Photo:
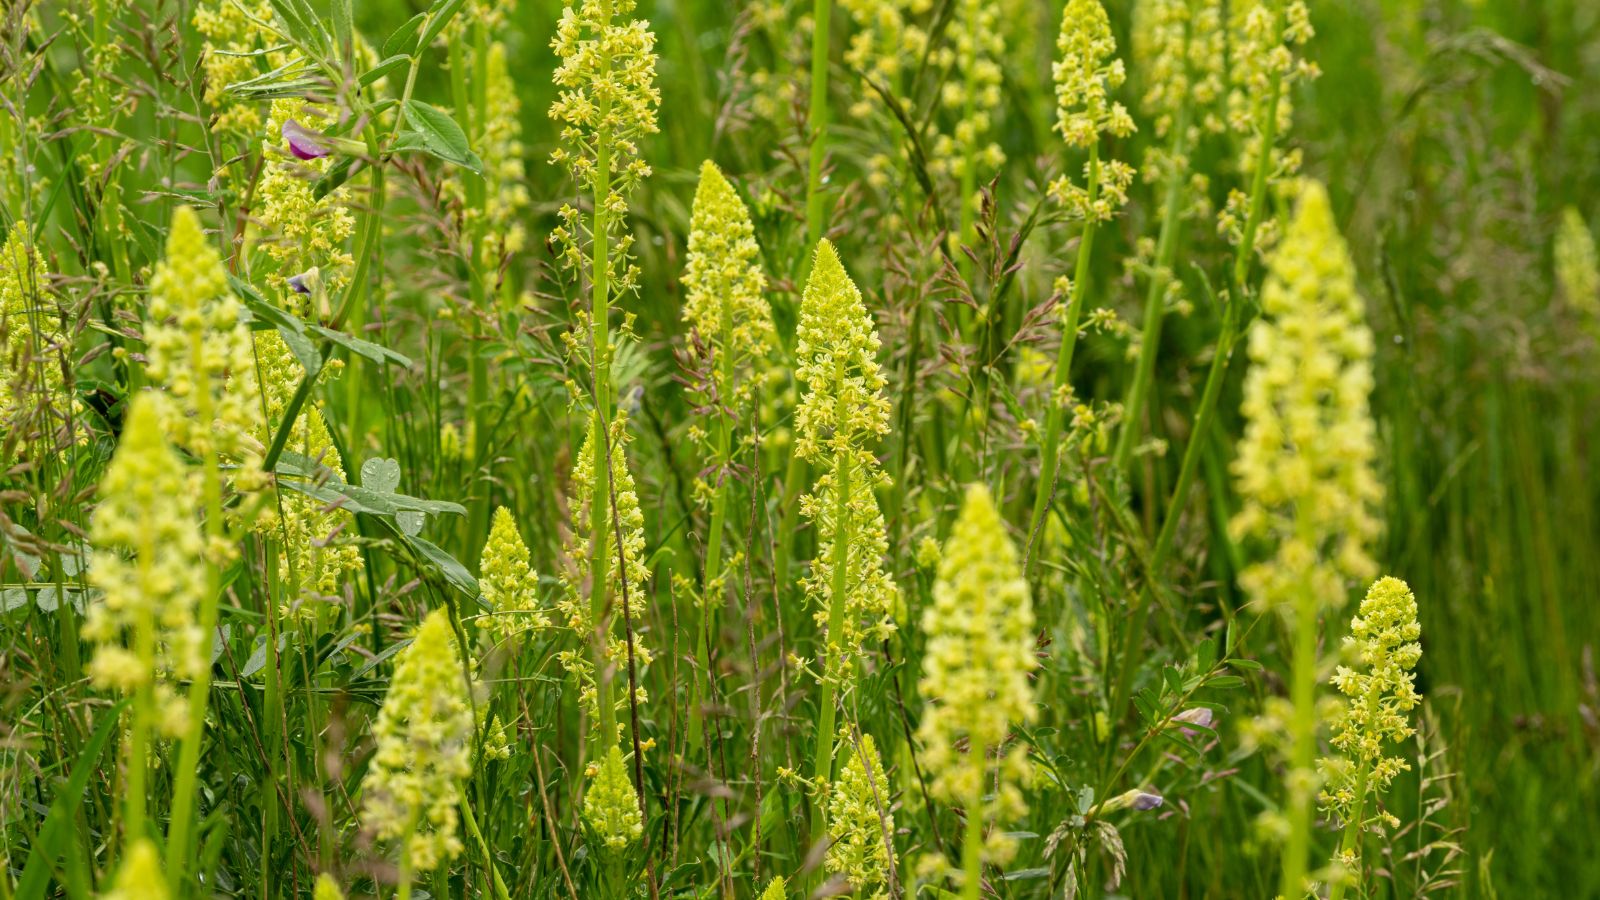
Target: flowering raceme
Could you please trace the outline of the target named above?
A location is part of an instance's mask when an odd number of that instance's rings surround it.
[[[205,100],[214,110],[213,131],[244,140],[255,138],[262,124],[256,104],[229,96],[228,90],[231,85],[254,78],[261,73],[255,54],[281,45],[281,41],[263,24],[273,22],[271,0],[203,0],[196,4],[192,20],[196,30],[205,40],[202,66],[205,76]],[[266,53],[269,66],[276,68],[288,63],[290,55],[279,49]]]
[[[229,291],[221,258],[205,237],[197,214],[186,206],[175,209],[165,259],[158,264],[150,284],[146,334],[148,378],[165,388],[164,427],[177,444],[200,456],[212,451],[223,459],[240,460],[251,448],[257,452],[261,406],[250,332],[241,319],[241,306]]]
[[[1421,654],[1417,603],[1409,587],[1399,579],[1385,576],[1374,582],[1361,604],[1344,644],[1347,655],[1361,664],[1361,670],[1340,666],[1331,681],[1347,700],[1334,723],[1331,743],[1341,756],[1320,761],[1328,783],[1319,798],[1325,810],[1348,831],[1339,862],[1352,870],[1359,864],[1356,836],[1367,826],[1367,797],[1379,798],[1396,775],[1408,767],[1402,758],[1386,755],[1386,744],[1398,744],[1414,734],[1408,715],[1420,702],[1412,674]],[[1379,817],[1392,828],[1400,823],[1385,812]]]
[[[60,355],[71,350],[56,312],[45,305],[45,273],[40,255],[30,242],[27,222],[16,221],[0,250],[0,351],[5,369],[0,375],[0,425],[21,431],[44,431],[51,428],[50,416],[64,415],[75,402],[67,395]]]
[[[411,643],[399,653],[388,691],[372,732],[378,747],[362,784],[366,822],[380,839],[398,841],[406,871],[430,871],[459,854],[463,846],[457,835],[461,782],[472,773],[471,750],[474,722],[466,678],[447,611],[438,608],[429,613],[414,635]]]
[[[1562,220],[1554,242],[1554,261],[1556,277],[1563,299],[1573,309],[1589,313],[1600,312],[1600,256],[1597,252],[1594,238],[1582,216],[1575,208],[1569,206],[1563,209]]]
[[[1241,410],[1247,422],[1233,467],[1243,503],[1230,528],[1236,539],[1268,539],[1276,549],[1272,560],[1246,568],[1239,580],[1253,598],[1272,607],[1289,603],[1302,589],[1334,608],[1343,604],[1348,582],[1373,578],[1375,566],[1367,550],[1381,527],[1372,510],[1381,497],[1381,487],[1374,473],[1375,427],[1367,402],[1372,388],[1373,337],[1364,322],[1363,300],[1356,291],[1354,266],[1342,237],[1337,233],[1325,189],[1317,182],[1305,181],[1291,226],[1273,258],[1262,293],[1262,316],[1250,328],[1248,347],[1250,362]]]
[[[801,511],[817,528],[817,554],[804,587],[817,608],[818,624],[829,625],[827,674],[841,678],[864,639],[885,636],[894,629],[889,616],[897,592],[882,563],[887,550],[884,522],[873,490],[886,479],[867,443],[888,432],[889,404],[883,393],[885,381],[876,359],[880,343],[859,291],[847,275],[831,243],[821,240],[802,300],[796,350],[796,378],[805,390],[795,414],[798,455],[824,470],[810,493],[801,499]],[[844,596],[835,597],[835,560],[843,560]],[[840,621],[829,622],[835,603],[842,603]]]
[[[1059,57],[1054,66],[1058,112],[1057,129],[1071,148],[1089,149],[1094,154],[1086,165],[1082,185],[1064,174],[1050,185],[1051,195],[1079,219],[1107,222],[1127,200],[1126,192],[1134,175],[1133,168],[1118,160],[1098,160],[1098,145],[1104,135],[1124,137],[1136,130],[1131,117],[1122,104],[1109,100],[1109,92],[1122,84],[1126,77],[1122,61],[1115,58],[1116,44],[1101,0],[1068,0],[1064,13],[1057,45]]]
[[[1221,106],[1226,94],[1225,76],[1227,33],[1223,23],[1224,12],[1221,0],[1156,0],[1135,6],[1133,56],[1145,88],[1142,102],[1145,112],[1154,118],[1154,134],[1161,138],[1170,138],[1180,122],[1187,122],[1181,143],[1192,148],[1202,133],[1221,133],[1227,125]],[[1143,173],[1147,181],[1160,182],[1173,167],[1180,171],[1190,168],[1187,156],[1174,157],[1171,150],[1158,142],[1151,145],[1144,158]],[[1193,177],[1203,183],[1204,176],[1196,172]]]
[[[159,855],[153,843],[147,838],[139,838],[127,849],[112,881],[110,890],[98,895],[100,900],[168,900],[172,895],[162,869]]]
[[[1029,676],[1037,666],[1034,650],[1033,613],[1028,586],[1020,569],[1018,556],[987,488],[975,484],[969,488],[958,519],[944,547],[933,592],[933,603],[925,610],[921,627],[927,639],[918,691],[927,702],[917,734],[923,752],[919,758],[931,776],[930,794],[965,807],[970,828],[991,820],[999,826],[1026,813],[1021,789],[1031,779],[1025,746],[1005,747],[1011,727],[1033,721],[1037,713]],[[1014,849],[1002,826],[990,829],[985,857],[998,862],[1009,859]],[[991,763],[999,770],[991,777]]]
[[[532,567],[530,555],[509,509],[500,506],[494,514],[491,529],[480,559],[479,586],[491,612],[478,620],[481,628],[488,634],[501,641],[513,639],[524,631],[547,627],[548,620],[539,605],[537,590],[537,576]]]
[[[608,851],[620,851],[639,839],[643,833],[642,817],[633,783],[629,778],[624,758],[619,747],[612,745],[603,760],[595,769],[594,777],[585,795],[583,805],[583,818]]]
[[[197,623],[197,609],[207,584],[203,542],[193,492],[188,488],[186,468],[164,439],[162,419],[155,396],[143,392],[132,400],[121,440],[99,486],[100,502],[91,519],[90,536],[94,549],[88,581],[103,593],[88,609],[81,633],[96,645],[88,676],[97,686],[126,694],[152,691],[157,724],[167,735],[181,735],[188,709],[176,683],[196,678],[208,663],[209,644]]]
[[[853,896],[878,900],[889,897],[886,881],[896,864],[889,837],[895,833],[888,784],[874,739],[868,734],[860,734],[859,743],[846,741],[847,759],[838,777],[829,788],[827,800],[830,842],[824,860],[824,871],[841,877],[850,885]]]
[[[608,434],[611,452],[610,483],[616,506],[615,530],[626,565],[625,570],[618,565],[616,544],[612,544],[605,566],[610,596],[616,605],[603,623],[596,621],[593,610],[581,592],[593,573],[589,527],[594,491],[596,455],[591,434],[582,447],[572,473],[572,538],[566,549],[575,569],[563,577],[565,596],[557,605],[582,645],[595,641],[597,629],[603,629],[600,657],[625,683],[629,664],[628,642],[619,635],[625,577],[628,613],[632,621],[633,665],[641,670],[652,658],[648,649],[639,639],[638,630],[647,611],[646,583],[652,573],[644,559],[644,521],[626,459],[626,414],[619,411]],[[563,651],[559,656],[565,668],[581,682],[581,701],[589,706],[596,728],[600,724],[595,663],[580,649]],[[644,703],[648,697],[641,683],[636,694],[637,702]],[[626,692],[616,698],[617,709],[627,708]],[[604,735],[601,747],[614,742],[619,735]]]

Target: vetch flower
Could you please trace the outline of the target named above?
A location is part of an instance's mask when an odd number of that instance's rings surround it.
[[[1138,789],[1132,789],[1106,801],[1099,810],[1102,815],[1126,809],[1131,809],[1137,811],[1148,811],[1159,808],[1164,804],[1164,799],[1161,795]]]
[[[320,159],[328,155],[330,151],[324,146],[317,135],[306,129],[295,119],[286,119],[282,125],[281,134],[290,152],[296,157],[302,160]]]
[[[474,723],[464,666],[446,610],[437,608],[428,614],[408,645],[398,655],[388,691],[372,732],[378,747],[362,784],[366,825],[374,829],[379,839],[396,841],[413,870],[425,873],[454,858],[463,848],[457,833],[462,781],[471,774],[471,751]]]

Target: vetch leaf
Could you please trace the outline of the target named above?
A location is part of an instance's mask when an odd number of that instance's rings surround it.
[[[465,134],[453,118],[438,108],[419,100],[407,99],[403,107],[406,118],[411,127],[402,133],[398,149],[422,150],[438,158],[481,174],[482,162],[471,149]]]

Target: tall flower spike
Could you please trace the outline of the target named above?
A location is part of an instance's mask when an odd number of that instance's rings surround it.
[[[240,318],[241,306],[229,291],[221,258],[204,235],[199,218],[190,207],[180,207],[174,212],[165,255],[151,279],[146,337],[149,379],[166,390],[165,428],[174,441],[199,456],[213,451],[221,459],[240,460],[260,432],[261,403],[250,331]]]
[[[495,512],[490,532],[481,556],[479,586],[492,612],[478,620],[484,631],[502,641],[511,639],[527,630],[548,627],[548,620],[538,603],[537,576],[532,567],[530,555],[509,509],[500,506]]]
[[[99,895],[100,900],[168,900],[172,896],[163,873],[159,855],[153,843],[148,838],[139,838],[128,849],[118,868],[110,890]]]
[[[1070,147],[1091,150],[1091,159],[1086,164],[1082,183],[1064,174],[1050,185],[1051,195],[1077,218],[1107,222],[1127,200],[1127,191],[1135,171],[1124,162],[1099,158],[1098,151],[1102,136],[1126,137],[1136,129],[1131,117],[1121,103],[1110,100],[1110,91],[1122,84],[1126,77],[1123,62],[1115,57],[1117,46],[1105,11],[1099,0],[1069,0],[1064,11],[1057,46],[1060,58],[1054,64],[1057,104],[1057,129]]]
[[[52,417],[64,415],[73,400],[66,395],[61,354],[70,350],[67,337],[62,334],[57,314],[46,306],[46,280],[42,260],[29,239],[27,223],[16,221],[0,250],[0,353],[4,354],[0,362],[0,425],[7,429],[46,432],[53,427]]]
[[[1374,473],[1375,427],[1369,408],[1373,347],[1347,246],[1335,227],[1326,191],[1318,182],[1304,181],[1296,214],[1272,261],[1262,293],[1263,315],[1252,324],[1248,344],[1250,363],[1241,410],[1247,422],[1233,466],[1243,504],[1231,527],[1236,539],[1263,539],[1276,547],[1272,560],[1246,568],[1239,579],[1253,599],[1271,606],[1287,605],[1303,587],[1326,604],[1343,605],[1348,583],[1372,578],[1376,568],[1367,550],[1381,528],[1372,510],[1381,497],[1381,487]]]
[[[362,785],[366,823],[380,839],[398,841],[403,857],[412,871],[427,872],[457,856],[463,848],[457,833],[461,782],[471,774],[471,756],[474,721],[464,670],[447,611],[435,608],[417,629],[410,645],[400,652],[387,695],[372,731],[378,748]]]
[[[1401,757],[1386,755],[1386,744],[1399,744],[1414,733],[1409,714],[1420,702],[1412,674],[1421,654],[1417,603],[1409,587],[1398,578],[1382,577],[1371,586],[1351,624],[1351,634],[1344,639],[1345,654],[1361,663],[1361,671],[1340,665],[1331,682],[1348,699],[1333,725],[1332,745],[1341,756],[1320,761],[1327,783],[1319,799],[1327,812],[1346,829],[1337,861],[1348,870],[1359,870],[1359,834],[1368,826],[1367,803],[1369,796],[1376,802],[1397,774],[1409,767]],[[1380,813],[1379,818],[1392,829],[1400,824],[1392,814]]]
[[[1563,299],[1573,309],[1591,314],[1600,313],[1600,257],[1597,253],[1595,240],[1587,224],[1577,209],[1567,206],[1563,211],[1561,223],[1554,242],[1554,261],[1556,277]]]
[[[769,883],[761,895],[760,900],[787,900],[786,883],[785,879],[781,876],[775,876]]]
[[[99,486],[100,502],[91,519],[90,536],[94,549],[88,582],[103,593],[99,601],[89,606],[81,633],[97,645],[88,673],[96,686],[131,695],[145,689],[153,690],[158,727],[169,735],[181,734],[187,715],[186,702],[175,686],[198,676],[208,661],[209,645],[196,621],[197,608],[207,584],[203,543],[193,491],[189,490],[185,466],[165,441],[157,398],[144,392],[132,401],[122,438]]]
[[[1226,34],[1221,0],[1154,0],[1136,4],[1133,37],[1133,54],[1137,70],[1144,75],[1143,110],[1154,119],[1154,134],[1162,139],[1170,137],[1181,118],[1184,105],[1189,106],[1184,145],[1193,148],[1202,132],[1221,133],[1226,126],[1222,102],[1225,96]],[[1173,166],[1180,170],[1188,169],[1187,158],[1172,159],[1170,149],[1157,142],[1147,149],[1142,169],[1146,180],[1159,183]]]
[[[492,271],[499,268],[501,257],[520,253],[526,244],[526,230],[522,220],[532,200],[526,182],[519,99],[516,86],[508,71],[506,45],[497,41],[490,45],[486,61],[486,86],[487,114],[481,151],[486,185],[488,240],[483,246],[484,258],[480,262]]]
[[[886,635],[894,628],[889,616],[897,592],[882,563],[888,547],[883,520],[873,489],[886,480],[868,444],[888,431],[889,403],[882,393],[885,381],[875,357],[880,343],[859,291],[847,275],[831,242],[821,240],[802,300],[798,332],[796,378],[805,390],[796,412],[797,454],[825,470],[802,501],[801,511],[818,529],[817,555],[804,586],[817,607],[818,624],[828,625],[834,601],[844,603],[839,633],[828,633],[828,676],[841,677],[864,639]],[[834,597],[835,559],[844,559],[845,589],[841,598]]]
[[[642,817],[637,796],[620,748],[612,744],[604,759],[596,767],[593,780],[584,796],[582,816],[607,851],[620,851],[640,839],[643,833]]]
[[[246,140],[257,137],[262,125],[257,103],[229,93],[230,86],[260,75],[258,54],[283,43],[263,24],[273,22],[271,0],[202,0],[196,4],[192,20],[197,32],[204,38],[203,66],[206,88],[204,98],[216,115],[210,129],[216,133]],[[290,54],[280,50],[265,53],[268,67],[274,70],[290,62]]]
[[[1010,729],[1036,718],[1035,694],[1028,678],[1037,665],[1034,649],[1034,616],[1028,587],[1020,568],[1017,551],[986,487],[972,484],[944,548],[933,592],[933,602],[923,614],[922,629],[927,638],[918,690],[927,704],[917,734],[924,751],[921,760],[932,777],[929,788],[934,797],[966,807],[969,827],[981,829],[986,821],[1001,825],[1026,813],[1021,789],[1031,777],[1024,747],[1005,748]],[[985,859],[1003,863],[1015,850],[1003,826],[990,829]],[[968,859],[969,874],[975,862]]]
[[[572,537],[566,549],[574,570],[563,575],[564,596],[557,604],[580,647],[559,653],[560,662],[581,683],[581,701],[588,706],[597,728],[599,721],[594,663],[582,647],[594,642],[598,626],[583,590],[593,570],[589,524],[592,520],[589,508],[594,492],[596,454],[591,434],[582,447],[572,473]],[[647,611],[647,582],[652,574],[644,559],[644,519],[626,459],[626,414],[619,411],[608,434],[612,452],[610,483],[616,499],[615,533],[620,534],[626,566],[628,609],[633,625],[634,665],[641,670],[653,657],[638,635]],[[627,641],[622,638],[623,569],[619,568],[614,542],[604,563],[614,607],[605,623],[602,657],[624,684],[629,662]],[[626,691],[615,694],[616,709],[627,709]],[[644,704],[648,698],[641,681],[635,698]],[[621,734],[604,736],[603,746],[615,742]]]
[[[315,883],[313,900],[345,900],[345,896],[342,890],[332,876],[327,873],[321,873]]]
[[[695,402],[708,408],[716,427],[708,429],[697,424],[690,429],[719,469],[729,465],[736,450],[728,436],[744,422],[757,395],[750,369],[769,354],[776,341],[770,309],[762,294],[766,282],[758,261],[760,251],[746,206],[715,164],[708,159],[703,165],[693,205],[686,268],[682,279],[686,292],[683,319],[711,351],[708,369],[694,387]],[[699,479],[696,492],[707,499],[713,489]]]
[[[888,783],[874,739],[868,734],[861,734],[858,747],[847,740],[848,756],[838,778],[830,787],[827,800],[830,842],[824,860],[824,868],[829,874],[841,876],[851,886],[852,896],[882,900],[889,896],[886,881],[896,864],[890,839],[894,832]]]

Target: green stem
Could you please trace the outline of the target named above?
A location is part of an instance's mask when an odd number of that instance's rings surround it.
[[[968,798],[965,812],[966,823],[963,854],[962,900],[979,900],[981,892],[982,872],[983,829],[982,803],[984,780],[981,773],[982,748],[970,748],[969,755],[975,756],[980,770],[975,781],[977,785],[972,796]]]
[[[810,135],[808,151],[808,170],[806,211],[807,247],[815,247],[822,236],[823,205],[822,174],[829,117],[828,88],[829,24],[833,0],[814,0],[810,97],[808,120]]]
[[[711,636],[715,631],[723,594],[720,585],[722,548],[728,497],[731,488],[732,434],[728,411],[718,408],[716,488],[713,498],[706,548],[705,571],[701,594],[702,614],[697,636],[696,655],[698,674],[691,682],[691,710],[688,739],[690,755],[698,753],[704,731],[704,700],[710,698],[712,685],[709,652]],[[732,336],[732,316],[725,303],[722,313],[719,405],[732,397],[735,361],[731,352]],[[704,695],[699,695],[702,681],[705,689]]]
[[[611,165],[612,137],[609,126],[602,126],[595,137],[596,161],[592,184],[593,220],[592,229],[591,314],[593,334],[593,367],[595,403],[592,427],[594,470],[594,487],[590,502],[591,571],[590,602],[592,620],[598,631],[594,637],[599,728],[595,744],[596,758],[617,739],[607,642],[609,635],[609,557],[611,457],[608,430],[611,417],[609,316],[610,312],[609,245],[610,216],[607,199],[611,191]],[[608,122],[612,103],[609,96],[601,100],[598,121]],[[602,0],[602,21],[611,20],[611,0]],[[605,55],[602,60],[602,77],[609,77],[612,61]]]
[[[485,865],[491,875],[496,897],[500,900],[510,900],[510,894],[496,866],[488,844],[482,834],[476,821],[471,802],[467,798],[463,797],[460,805],[463,813],[463,820],[469,834],[474,840],[483,856]]]
[[[1091,217],[1085,220],[1080,240],[1071,293],[1054,371],[1053,390],[1049,398],[1045,439],[1042,447],[1041,466],[1029,528],[1025,571],[1030,576],[1034,570],[1042,537],[1042,527],[1054,490],[1059,460],[1059,443],[1064,426],[1065,412],[1062,395],[1070,384],[1070,372],[1087,291],[1094,240],[1098,223]],[[1096,142],[1089,150],[1088,206],[1092,207],[1099,193],[1099,148]]]
[[[1289,725],[1290,749],[1288,802],[1289,836],[1283,850],[1281,896],[1291,898],[1303,896],[1310,842],[1312,804],[1314,796],[1312,785],[1316,724],[1315,695],[1316,681],[1317,597],[1312,593],[1309,583],[1303,582],[1295,601],[1294,642],[1290,689],[1293,712]]]
[[[1156,259],[1150,277],[1145,304],[1145,318],[1135,379],[1125,403],[1124,417],[1114,455],[1116,466],[1125,472],[1130,462],[1134,443],[1140,434],[1144,408],[1153,379],[1153,373],[1160,342],[1165,309],[1165,297],[1177,246],[1187,185],[1184,168],[1178,164],[1185,157],[1191,105],[1185,101],[1180,106],[1173,133],[1162,220],[1158,238]]]

